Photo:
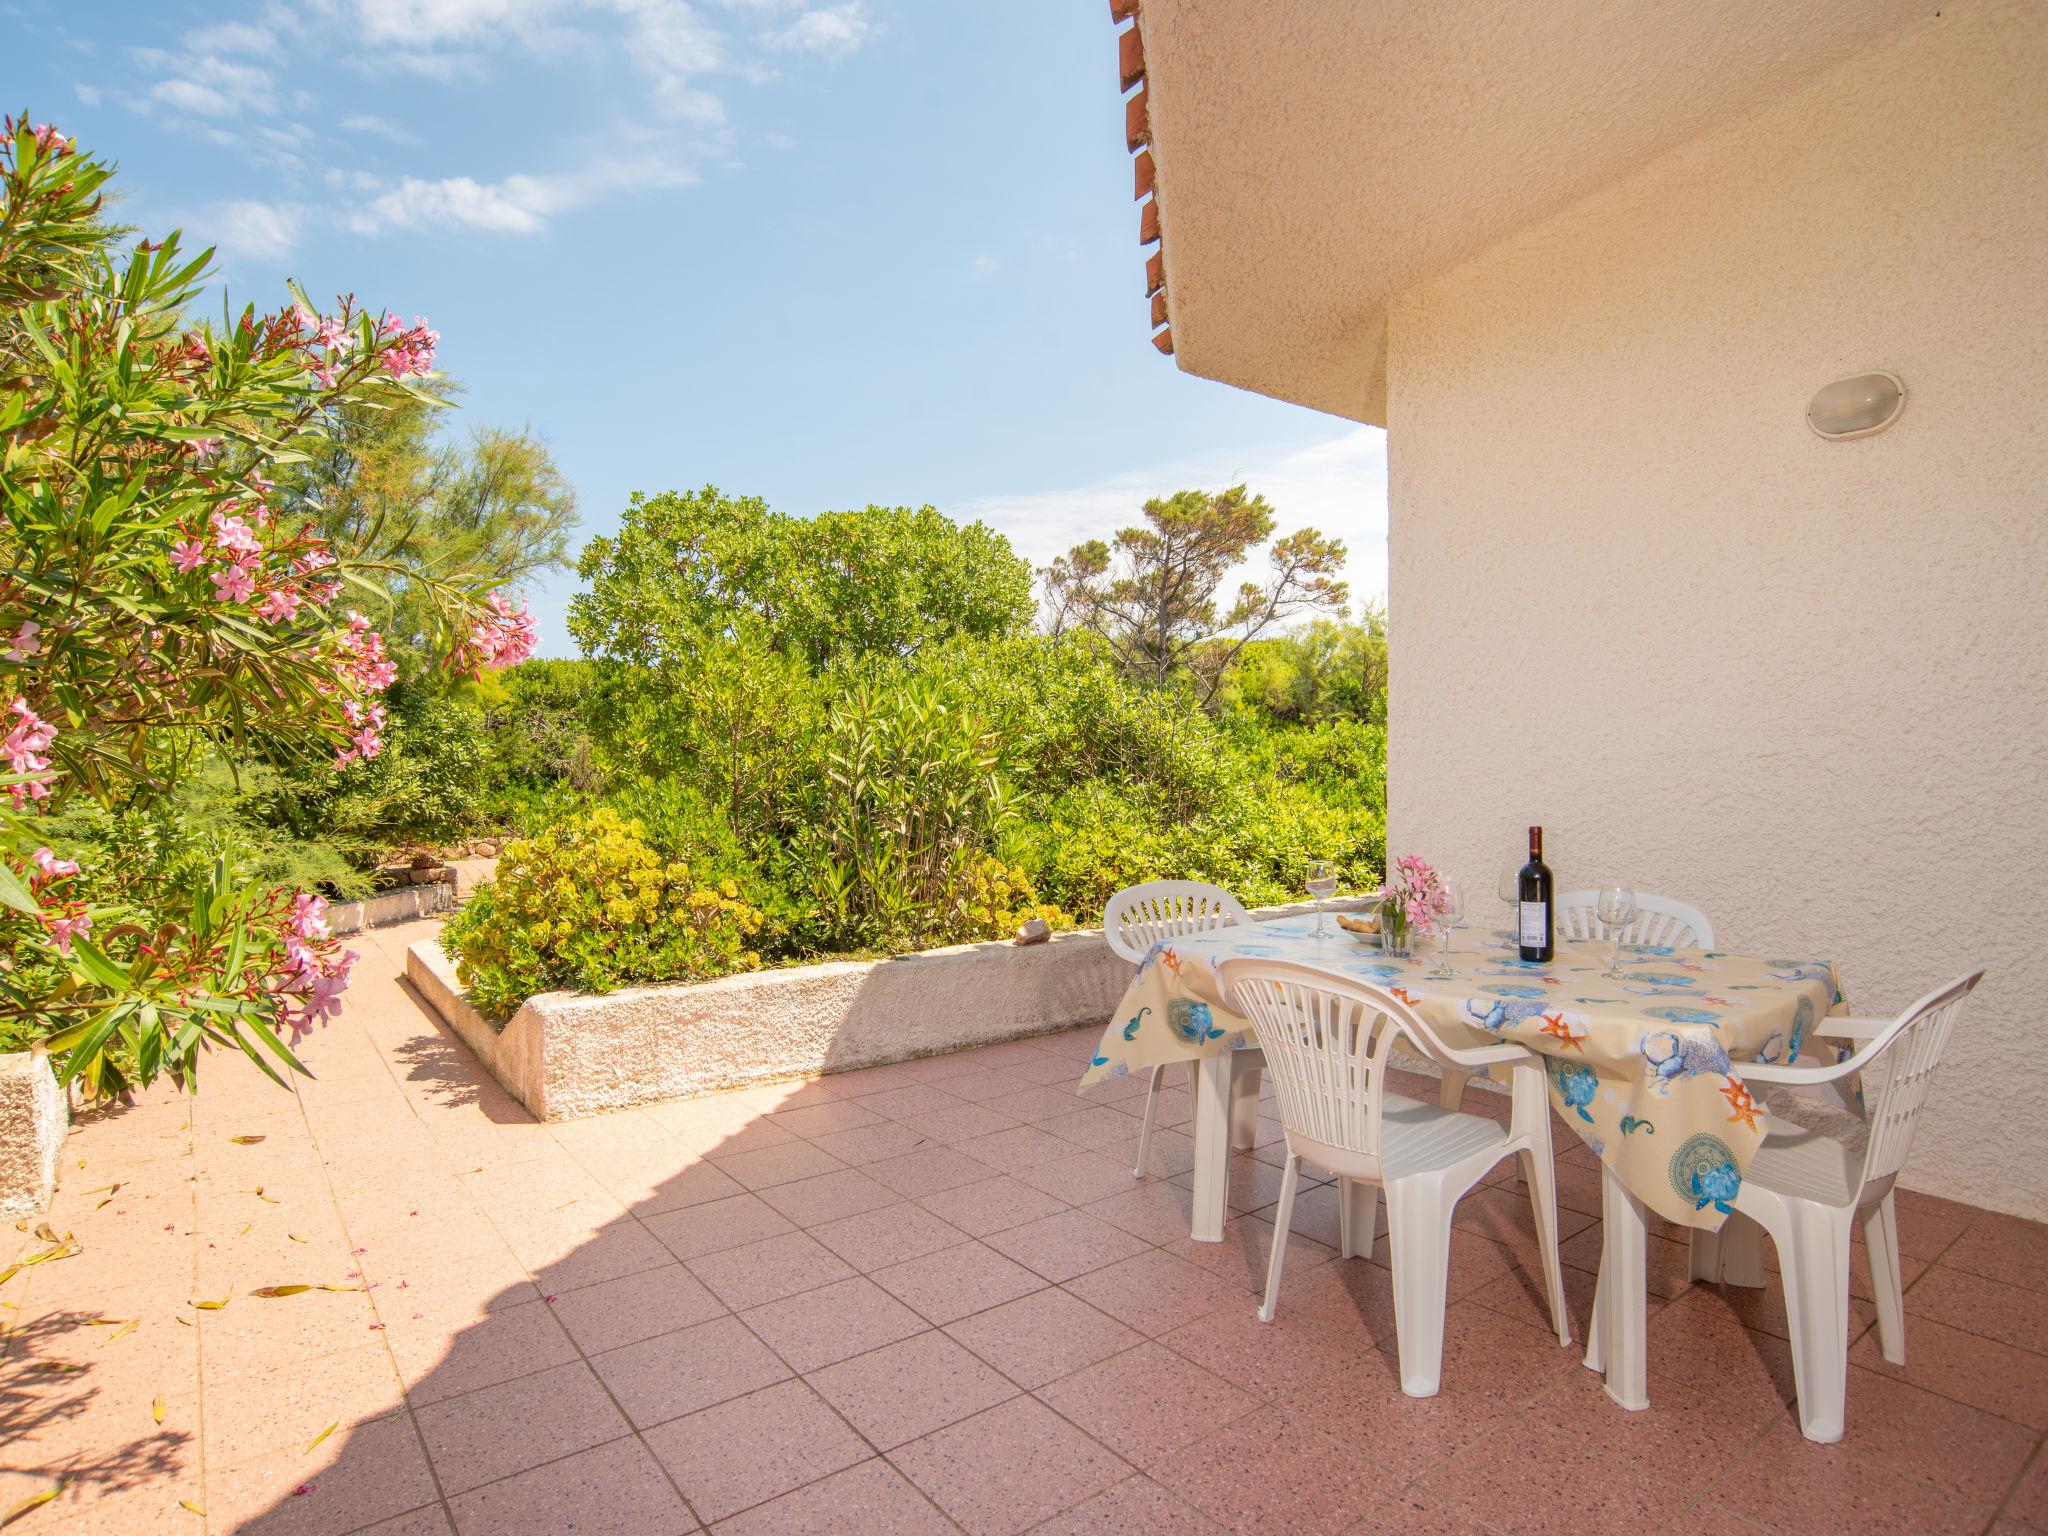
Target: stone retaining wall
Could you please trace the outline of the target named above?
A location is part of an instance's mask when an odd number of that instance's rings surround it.
[[[53,1192],[57,1162],[69,1125],[67,1095],[57,1084],[45,1053],[40,1050],[0,1054],[0,1218],[15,1219],[44,1213]]]
[[[470,1006],[438,941],[420,941],[408,951],[408,977],[429,1004],[507,1089],[542,1119],[555,1120],[756,1083],[849,1070],[1106,1021],[1132,973],[1096,930],[1063,934],[1036,945],[996,942],[946,948],[880,960],[836,962],[758,972],[699,983],[628,988],[611,994],[548,993],[529,999],[500,1031]],[[1261,921],[1313,909],[1287,905],[1253,913]],[[1332,912],[1358,904],[1333,901]]]

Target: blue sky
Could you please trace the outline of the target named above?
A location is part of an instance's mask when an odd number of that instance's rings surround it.
[[[1357,593],[1385,591],[1384,434],[1180,374],[1150,343],[1107,0],[328,0],[52,5],[0,0],[0,101],[61,126],[122,165],[120,217],[154,235],[175,224],[221,247],[221,271],[234,297],[274,305],[287,278],[429,319],[444,337],[439,362],[468,389],[458,421],[533,428],[578,489],[586,534],[613,526],[629,492],[713,483],[803,515],[834,507],[923,502],[998,526],[1034,563],[1133,520],[1146,495],[1246,478],[1274,502],[1284,529],[1309,522],[1348,541]],[[571,654],[562,619],[573,576],[530,593],[548,654]]]

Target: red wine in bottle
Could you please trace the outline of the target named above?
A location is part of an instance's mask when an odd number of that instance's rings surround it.
[[[1549,962],[1553,957],[1553,876],[1542,856],[1542,827],[1533,825],[1529,830],[1529,860],[1520,870],[1518,878],[1518,934],[1520,959],[1529,962]]]

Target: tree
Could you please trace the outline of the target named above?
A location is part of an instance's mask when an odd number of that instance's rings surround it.
[[[186,259],[176,235],[123,252],[99,215],[111,169],[52,128],[6,119],[0,136],[0,709],[5,711],[0,817],[0,1033],[43,1040],[71,1077],[104,1094],[166,1072],[190,1086],[203,1049],[238,1048],[274,1077],[271,1058],[302,1071],[279,1032],[296,1035],[335,1012],[354,957],[329,937],[319,896],[250,886],[222,852],[176,890],[148,882],[132,887],[47,847],[42,812],[82,793],[108,805],[160,806],[200,759],[294,761],[328,752],[343,765],[381,752],[382,692],[394,675],[380,633],[340,602],[344,589],[375,592],[394,570],[364,548],[331,541],[272,508],[276,473],[315,443],[334,410],[422,401],[437,338],[430,328],[342,300],[324,316],[295,288],[290,306],[189,328],[184,319],[209,278],[210,251]],[[409,567],[429,639],[463,672],[522,659],[533,647],[532,621],[470,572]]]
[[[1348,589],[1338,577],[1345,556],[1344,544],[1305,527],[1271,544],[1269,580],[1242,583],[1228,612],[1218,615],[1217,593],[1228,573],[1272,535],[1276,523],[1270,505],[1241,484],[1218,493],[1185,490],[1144,503],[1145,526],[1124,528],[1107,548],[1099,540],[1082,543],[1042,570],[1045,612],[1056,631],[1082,627],[1102,635],[1125,670],[1155,683],[1189,674],[1203,703],[1211,701],[1225,671],[1247,642],[1303,612],[1341,611]]]
[[[578,520],[574,492],[556,466],[544,442],[531,434],[480,425],[458,442],[438,439],[446,406],[441,399],[413,396],[387,405],[344,401],[323,411],[323,435],[279,475],[274,505],[333,543],[378,551],[389,572],[383,608],[387,638],[412,650],[422,647],[430,621],[422,581],[431,572],[449,568],[492,571],[507,588],[517,589],[551,570],[569,568],[568,535]],[[449,381],[437,380],[437,396],[460,393]]]
[[[874,507],[804,519],[773,512],[759,497],[732,498],[709,486],[695,493],[634,494],[617,535],[591,540],[577,568],[590,589],[571,602],[570,629],[587,654],[615,662],[654,667],[688,666],[704,647],[747,631],[770,649],[819,672],[838,657],[880,654],[907,656],[957,635],[990,636],[1019,632],[1031,618],[1030,570],[1002,537],[979,523],[958,526],[935,510]]]

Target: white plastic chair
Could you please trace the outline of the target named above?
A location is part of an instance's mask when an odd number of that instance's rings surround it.
[[[1694,906],[1671,898],[1641,893],[1636,895],[1637,916],[1621,934],[1621,943],[1708,949],[1715,948],[1714,932],[1708,918]],[[1569,943],[1611,942],[1615,935],[1597,918],[1598,891],[1580,890],[1565,893],[1556,899],[1554,912],[1557,936]]]
[[[1340,1242],[1344,1257],[1371,1252],[1380,1188],[1386,1190],[1401,1388],[1409,1396],[1432,1397],[1440,1385],[1452,1217],[1457,1201],[1506,1156],[1517,1156],[1530,1189],[1553,1324],[1561,1345],[1571,1342],[1559,1264],[1549,1099],[1540,1058],[1513,1043],[1454,1050],[1409,1006],[1386,991],[1301,964],[1243,957],[1223,961],[1218,976],[1231,1006],[1255,1022],[1271,1074],[1288,1147],[1260,1319],[1274,1317],[1301,1160],[1307,1157],[1339,1178]],[[1509,1124],[1412,1100],[1386,1090],[1386,1074],[1398,1037],[1427,1056],[1473,1071],[1497,1065],[1510,1069],[1512,1104]]]
[[[1761,1254],[1737,1250],[1768,1232],[1780,1255],[1802,1432],[1812,1441],[1836,1442],[1843,1434],[1847,1372],[1851,1222],[1862,1230],[1876,1295],[1878,1336],[1883,1359],[1904,1364],[1903,1302],[1893,1187],[1912,1145],[1917,1118],[1963,1002],[1983,976],[1981,970],[1932,992],[1889,1021],[1829,1017],[1815,1027],[1820,1036],[1867,1042],[1842,1062],[1826,1067],[1741,1063],[1745,1081],[1805,1088],[1830,1083],[1884,1064],[1882,1084],[1864,1078],[1867,1109],[1862,1145],[1779,1122],[1757,1151],[1743,1179],[1723,1233],[1722,1262],[1761,1274]]]
[[[1106,905],[1103,918],[1104,935],[1112,951],[1133,964],[1140,963],[1158,941],[1234,926],[1251,926],[1253,921],[1238,899],[1219,886],[1193,881],[1153,881],[1119,890]],[[1254,1137],[1262,1058],[1255,1048],[1231,1052],[1231,1094],[1235,1140]],[[1148,1160],[1163,1083],[1163,1067],[1152,1068],[1133,1177],[1143,1177]],[[1191,1063],[1189,1080],[1192,1091],[1196,1075]]]

